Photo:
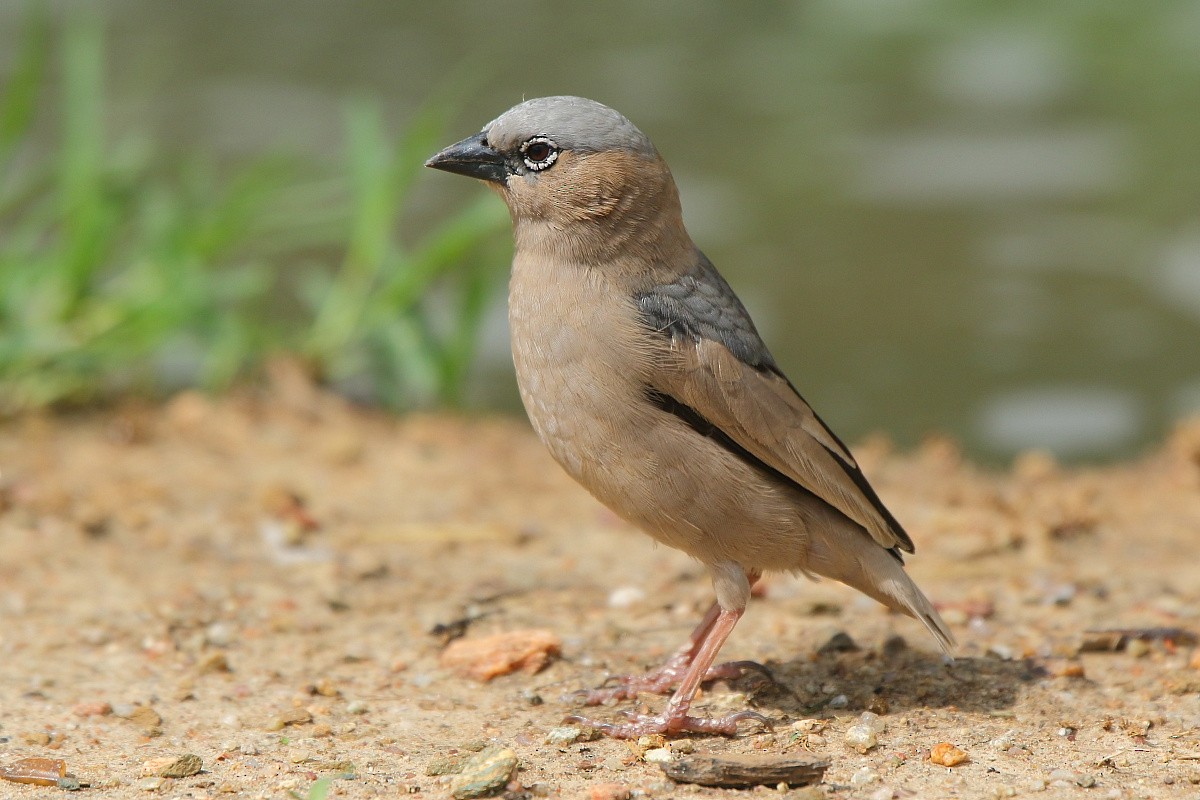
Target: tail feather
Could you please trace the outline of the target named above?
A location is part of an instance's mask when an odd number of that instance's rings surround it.
[[[844,583],[864,593],[892,609],[911,616],[925,625],[946,655],[952,657],[956,640],[932,604],[906,572],[902,564],[864,532],[840,527],[827,533],[828,538],[818,535],[811,541],[807,569],[818,574]]]

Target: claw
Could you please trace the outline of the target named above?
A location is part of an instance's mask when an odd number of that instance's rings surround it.
[[[588,706],[600,705],[610,702],[635,699],[639,693],[668,694],[690,665],[690,660],[677,654],[660,667],[643,675],[609,675],[596,689],[584,689],[564,695],[563,700],[578,702]],[[748,671],[758,672],[774,683],[774,675],[767,667],[757,662],[747,660],[717,664],[706,671],[702,682],[739,678]]]
[[[624,712],[623,716],[631,721],[624,723],[609,723],[597,721],[580,715],[568,715],[563,722],[593,728],[612,738],[632,739],[647,735],[656,734],[670,735],[688,733],[698,733],[728,736],[737,736],[739,723],[747,720],[759,723],[765,731],[773,731],[773,721],[759,713],[752,711],[742,711],[724,717],[714,718],[693,717],[686,714],[672,714],[668,712],[650,716]]]

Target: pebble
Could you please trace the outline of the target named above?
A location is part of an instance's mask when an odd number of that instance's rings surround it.
[[[845,708],[849,703],[848,697],[844,694],[839,694],[830,699],[826,704],[827,707],[833,709]]]
[[[638,750],[644,753],[646,750],[663,748],[667,747],[668,742],[665,736],[661,734],[652,734],[639,737],[636,743]]]
[[[859,645],[854,641],[850,635],[842,631],[838,631],[825,643],[818,648],[817,653],[821,655],[837,653],[854,652],[860,650]]]
[[[861,713],[856,723],[849,728],[845,735],[845,741],[848,746],[864,754],[878,745],[877,736],[886,729],[886,724],[878,714],[870,711]]]
[[[618,783],[601,783],[590,786],[589,795],[590,800],[629,800],[631,793],[629,787]]]
[[[484,637],[458,639],[452,642],[442,651],[439,661],[441,665],[480,682],[486,682],[498,676],[521,670],[528,674],[536,674],[561,652],[561,640],[548,630],[515,630]]]
[[[304,724],[312,721],[312,714],[305,709],[301,708],[290,709],[271,719],[266,726],[268,730],[277,731],[289,726]]]
[[[204,634],[205,641],[210,645],[217,647],[228,647],[236,641],[236,633],[234,629],[230,624],[223,622],[214,622],[206,627]]]
[[[196,671],[199,675],[215,673],[230,672],[231,670],[227,657],[224,652],[218,651],[213,651],[202,657],[196,664]]]
[[[876,782],[880,779],[879,773],[869,767],[862,767],[853,774],[850,780],[851,784],[855,786],[864,786]]]
[[[152,759],[144,762],[142,766],[142,775],[146,777],[180,778],[192,776],[200,772],[202,768],[202,759],[194,754],[185,754],[177,757],[169,756]]]
[[[162,717],[151,707],[142,705],[126,704],[113,705],[113,715],[125,719],[147,730],[156,729],[162,722]]]
[[[624,586],[616,589],[611,592],[608,598],[608,605],[612,608],[628,608],[641,602],[645,599],[646,595],[645,591],[641,588],[636,586]]]
[[[81,717],[105,716],[113,713],[113,708],[109,703],[100,701],[80,703],[73,707],[72,713]]]
[[[553,746],[563,746],[571,744],[581,739],[585,733],[584,729],[576,726],[562,726],[550,729],[547,733],[544,739],[544,743]]]
[[[642,759],[648,763],[663,764],[671,762],[674,758],[672,751],[668,748],[662,747],[646,750],[642,755]]]
[[[139,790],[150,792],[157,791],[163,787],[167,780],[161,777],[154,776],[143,778],[137,781],[136,786]]]
[[[947,767],[954,767],[968,760],[966,752],[949,743],[943,742],[934,745],[931,749],[929,758],[930,762],[936,764]]]
[[[862,724],[856,724],[849,727],[845,734],[845,742],[847,746],[861,754],[864,754],[878,745],[877,734],[871,726]]]
[[[485,748],[472,756],[463,763],[462,769],[452,780],[450,784],[451,795],[457,800],[489,796],[505,786],[511,779],[518,766],[518,759],[514,751],[506,747],[493,745]]]
[[[358,715],[367,713],[368,707],[364,701],[360,700],[353,700],[347,703],[346,709],[347,713]]]
[[[1000,751],[1006,751],[1016,745],[1016,741],[1019,734],[1016,729],[1010,729],[1000,736],[990,741],[989,746],[994,749]]]

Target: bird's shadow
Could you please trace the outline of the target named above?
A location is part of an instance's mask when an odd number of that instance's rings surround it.
[[[817,654],[812,659],[798,658],[785,662],[767,662],[765,673],[753,669],[729,684],[746,695],[752,706],[792,717],[809,717],[869,710],[881,713],[912,708],[950,708],[970,712],[992,712],[1014,706],[1018,699],[1022,686],[1039,678],[1039,669],[1030,662],[971,657],[947,661],[938,655],[905,649],[900,652],[887,654],[867,650]]]

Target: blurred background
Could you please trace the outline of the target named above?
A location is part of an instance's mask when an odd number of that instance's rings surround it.
[[[951,434],[976,458],[999,464],[1025,448],[1042,447],[1069,461],[1111,459],[1142,451],[1200,403],[1200,8],[1194,0],[1042,2],[979,0],[810,0],[772,3],[624,2],[570,6],[538,0],[496,3],[225,1],[0,2],[0,410],[25,409],[252,381],[275,355],[294,353],[314,375],[355,399],[400,410],[425,405],[518,410],[504,327],[504,288],[510,248],[503,205],[477,184],[421,169],[421,160],[527,97],[568,93],[589,96],[619,109],[651,136],[676,173],[691,234],[744,298],[781,365],[830,424],[848,440],[881,430],[906,447],[930,431]]]

